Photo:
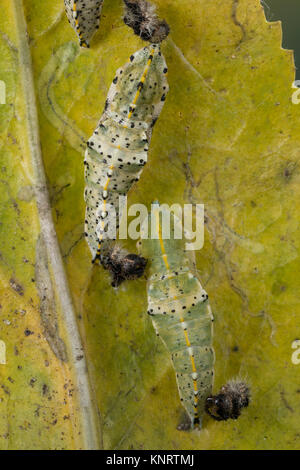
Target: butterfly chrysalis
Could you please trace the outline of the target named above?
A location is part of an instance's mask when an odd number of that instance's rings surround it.
[[[99,27],[103,2],[105,0],[64,0],[66,11],[67,17],[69,22],[75,31],[79,39],[81,47],[89,47],[90,40],[95,32]]]
[[[175,370],[180,399],[190,418],[192,428],[200,428],[206,400],[211,395],[213,382],[214,352],[212,346],[212,323],[213,319],[207,296],[197,277],[192,252],[185,251],[185,238],[178,239],[174,235],[181,221],[166,208],[154,202],[147,224],[142,224],[142,234],[139,246],[142,255],[148,259],[149,270],[148,287],[148,313],[151,317],[155,329],[170,353],[173,364]],[[163,237],[163,232],[162,228],[164,220],[171,220],[171,229],[169,239]],[[152,219],[152,228],[151,237],[145,238],[150,224]]]
[[[110,231],[114,227],[119,228],[115,220],[120,220],[122,215],[119,206],[119,196],[126,196],[133,184],[138,180],[147,161],[147,155],[152,133],[152,129],[162,110],[169,87],[166,79],[167,69],[165,60],[161,52],[159,44],[150,44],[132,55],[126,65],[118,70],[108,93],[104,111],[97,127],[92,136],[88,141],[85,157],[85,179],[86,183],[85,194],[86,209],[85,232],[86,238],[90,248],[94,262],[98,260],[113,273],[113,267],[116,257],[110,257],[111,252],[109,238],[113,238]],[[141,274],[140,264],[138,262],[137,277]]]
[[[217,421],[221,421],[231,419],[236,419],[240,416],[242,408],[247,407],[250,401],[250,388],[245,382],[238,380],[232,380],[222,387],[218,395],[207,397],[205,408],[208,414]]]

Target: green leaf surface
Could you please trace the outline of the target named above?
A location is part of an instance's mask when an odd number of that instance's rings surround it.
[[[209,0],[155,0],[160,15],[171,25],[171,34],[162,47],[168,65],[170,90],[163,112],[154,129],[147,165],[138,184],[130,192],[128,203],[150,203],[157,198],[161,203],[204,203],[206,210],[205,245],[197,254],[197,265],[202,285],[208,293],[214,315],[215,389],[237,374],[247,379],[252,389],[252,402],[237,421],[214,422],[206,416],[201,433],[176,431],[182,412],[170,359],[147,317],[146,280],[126,282],[117,290],[111,289],[108,274],[98,267],[92,267],[89,249],[82,235],[85,210],[83,196],[84,183],[83,166],[84,142],[92,133],[102,113],[108,90],[116,70],[143,44],[122,22],[122,1],[105,0],[101,25],[88,50],[81,50],[65,16],[63,1],[53,0],[45,6],[38,0],[24,0],[38,115],[38,130],[55,227],[87,360],[89,375],[99,410],[104,449],[297,449],[299,436],[298,426],[300,406],[299,367],[292,362],[292,343],[300,337],[298,284],[299,270],[299,160],[300,154],[299,107],[291,102],[294,67],[292,53],[281,49],[281,27],[279,23],[267,23],[259,0]],[[73,347],[68,343],[70,336],[53,263],[49,258],[36,193],[36,174],[28,134],[22,65],[20,58],[21,39],[13,1],[4,0],[4,14],[0,22],[0,78],[7,84],[7,105],[0,105],[1,199],[0,251],[1,299],[0,339],[7,344],[7,365],[0,365],[1,383],[0,448],[77,448],[86,446],[85,431],[79,405],[81,393],[73,383],[78,375],[74,353],[63,363],[63,355]],[[43,302],[43,289],[52,289],[54,293]],[[129,240],[124,244],[134,251],[134,242]],[[25,335],[26,328],[35,334]]]

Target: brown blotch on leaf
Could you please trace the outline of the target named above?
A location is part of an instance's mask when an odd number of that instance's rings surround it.
[[[23,287],[12,278],[11,278],[9,282],[12,289],[16,292],[21,296],[25,295],[24,294],[24,290]]]
[[[24,332],[25,336],[29,336],[34,334],[35,333],[27,328]]]

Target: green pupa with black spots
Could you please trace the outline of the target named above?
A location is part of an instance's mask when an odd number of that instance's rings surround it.
[[[160,337],[169,352],[175,371],[179,394],[182,404],[189,416],[192,428],[201,428],[206,400],[212,392],[214,373],[213,327],[212,326],[213,318],[207,295],[198,278],[194,260],[194,252],[187,250],[186,240],[180,219],[170,211],[168,207],[154,203],[150,214],[146,222],[142,224],[141,240],[138,245],[140,254],[148,259],[148,313],[151,317],[156,332]],[[163,229],[163,221],[170,221],[170,236],[164,238]],[[152,226],[152,234],[148,232]]]
[[[167,80],[167,66],[159,44],[150,44],[130,56],[125,66],[118,69],[108,93],[104,111],[96,129],[87,143],[87,148],[85,156],[85,200],[86,204],[85,235],[94,261],[96,256],[101,260],[99,245],[101,245],[101,253],[104,255],[110,239],[114,239],[114,227],[118,228],[118,222],[123,214],[119,209],[119,196],[126,196],[133,185],[140,177],[148,158],[148,151],[152,134],[152,129],[162,110],[169,88]]]
[[[99,28],[101,17],[102,6],[104,0],[64,0],[67,17],[69,22],[75,31],[78,37],[81,47],[90,47],[90,41],[95,32]]]

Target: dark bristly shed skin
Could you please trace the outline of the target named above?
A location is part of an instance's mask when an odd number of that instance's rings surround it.
[[[240,416],[242,409],[248,406],[250,401],[250,388],[245,382],[237,380],[232,380],[222,387],[219,394],[207,398],[205,408],[207,413],[214,419],[218,421],[222,421],[230,419],[236,419]]]
[[[144,273],[146,267],[147,261],[146,259],[133,253],[129,253],[117,245],[112,245],[107,248],[105,255],[102,256],[101,262],[104,268],[108,270],[112,277],[112,287],[118,287],[123,281],[135,279],[141,277]]]
[[[143,40],[155,43],[160,43],[168,36],[170,29],[165,20],[160,20],[155,13],[155,6],[144,0],[124,0],[125,10],[124,20],[125,24],[132,28],[135,34],[141,37]]]

